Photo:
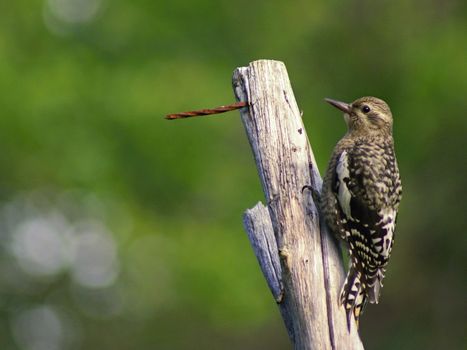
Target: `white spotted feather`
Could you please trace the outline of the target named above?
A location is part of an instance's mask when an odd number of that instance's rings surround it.
[[[336,171],[338,184],[338,192],[337,196],[339,204],[343,212],[348,218],[352,219],[350,203],[352,195],[348,188],[346,183],[343,179],[349,179],[350,175],[348,167],[348,155],[346,151],[343,151],[340,156],[337,163],[336,167]]]
[[[381,219],[378,223],[386,232],[383,238],[382,249],[380,253],[383,257],[388,258],[391,252],[394,233],[395,227],[395,221],[397,213],[394,208],[385,208],[378,213]]]

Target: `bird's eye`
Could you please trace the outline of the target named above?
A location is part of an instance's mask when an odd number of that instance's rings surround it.
[[[366,105],[365,104],[362,108],[362,110],[365,114],[366,113],[370,112],[370,107]]]

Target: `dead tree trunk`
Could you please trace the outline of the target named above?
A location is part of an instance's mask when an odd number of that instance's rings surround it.
[[[336,240],[326,231],[325,225],[320,225],[317,204],[313,200],[311,192],[320,193],[322,182],[284,64],[276,61],[260,60],[235,70],[233,78],[233,84],[237,100],[248,102],[248,107],[241,109],[241,116],[254,156],[265,195],[267,208],[260,203],[245,212],[244,222],[249,238],[269,286],[278,304],[289,335],[295,349],[364,349],[354,323],[348,333],[344,309],[339,305],[338,297],[344,278],[342,259]],[[304,186],[310,186],[314,191],[302,190]]]

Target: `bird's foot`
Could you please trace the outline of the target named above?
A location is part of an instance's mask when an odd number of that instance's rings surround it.
[[[311,191],[310,192],[314,202],[317,204],[320,202],[321,193],[311,185],[306,185],[302,187],[301,191],[302,195],[305,190]]]

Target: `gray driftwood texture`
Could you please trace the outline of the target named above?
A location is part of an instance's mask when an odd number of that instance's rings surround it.
[[[244,225],[264,275],[281,312],[287,330],[295,349],[363,349],[355,324],[351,324],[351,333],[348,332],[344,309],[339,305],[338,298],[344,278],[342,259],[337,242],[326,230],[325,225],[320,225],[319,213],[313,197],[319,195],[322,182],[284,64],[276,61],[262,60],[250,63],[248,67],[237,68],[234,73],[233,84],[237,100],[248,102],[248,107],[242,108],[240,113],[252,149],[267,202],[266,207],[259,203],[244,213]],[[304,186],[311,186],[303,190]]]

